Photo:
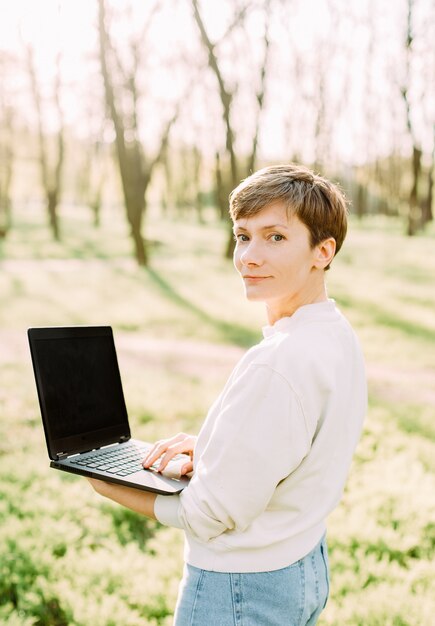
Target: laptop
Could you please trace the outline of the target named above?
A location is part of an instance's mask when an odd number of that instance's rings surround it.
[[[152,444],[131,438],[130,430],[112,330],[111,326],[72,326],[74,327],[31,328],[27,331],[43,425],[51,467],[70,473],[96,478],[139,489],[165,495],[179,494],[189,482],[189,477],[172,477],[157,472],[155,466],[145,470],[141,464]],[[186,455],[178,455],[168,465],[167,474],[171,474],[171,464],[177,468],[176,476],[183,462],[190,460]]]

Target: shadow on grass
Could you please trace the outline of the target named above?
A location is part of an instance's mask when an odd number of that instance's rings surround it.
[[[146,550],[146,545],[149,539],[153,537],[160,526],[158,523],[150,519],[146,519],[141,515],[125,508],[112,507],[111,505],[102,504],[102,509],[106,515],[110,516],[112,520],[113,529],[120,544],[124,546],[135,542],[142,551]]]
[[[0,607],[11,607],[11,620],[15,611],[23,618],[27,618],[26,623],[36,624],[40,626],[68,626],[71,622],[71,615],[62,606],[61,600],[54,595],[47,591],[45,582],[50,574],[45,564],[41,564],[31,557],[26,550],[21,547],[17,541],[10,539],[6,542],[5,553],[2,557],[2,575],[0,579]],[[9,623],[19,623],[14,621]]]
[[[394,412],[397,423],[402,431],[409,434],[417,434],[431,441],[435,441],[435,426],[433,422],[433,417],[429,413],[428,407],[424,407],[412,405],[401,405],[395,407]]]
[[[412,404],[408,403],[387,401],[379,391],[375,392],[371,390],[369,396],[369,407],[380,407],[388,413],[402,432],[411,435],[417,435],[430,441],[435,441],[434,409],[430,406],[425,404]]]
[[[175,291],[173,287],[159,274],[153,269],[149,267],[145,269],[152,281],[170,301],[193,314],[202,322],[214,328],[221,336],[224,341],[243,347],[249,347],[258,342],[259,334],[247,327],[241,325],[220,320],[210,315]]]
[[[378,325],[392,329],[398,330],[409,337],[421,339],[425,341],[435,341],[435,330],[420,323],[417,323],[410,319],[404,319],[396,315],[374,303],[354,298],[342,294],[336,297],[337,304],[353,309],[358,312],[364,314],[371,321]]]

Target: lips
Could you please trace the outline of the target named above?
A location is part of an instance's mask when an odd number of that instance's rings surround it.
[[[258,282],[264,280],[268,278],[270,278],[270,276],[255,276],[247,275],[242,277],[244,278],[242,279],[254,282]]]

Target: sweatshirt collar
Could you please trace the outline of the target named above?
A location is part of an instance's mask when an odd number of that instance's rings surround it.
[[[280,332],[287,332],[297,324],[320,319],[324,319],[325,314],[327,315],[337,310],[336,307],[335,300],[329,299],[326,301],[304,305],[298,308],[291,316],[283,317],[278,320],[272,325],[267,325],[262,328],[264,338],[270,337]]]

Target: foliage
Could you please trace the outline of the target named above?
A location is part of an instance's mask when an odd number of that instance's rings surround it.
[[[169,626],[182,570],[182,532],[149,521],[99,498],[83,479],[50,470],[48,465],[25,334],[28,325],[109,323],[113,324],[133,434],[151,441],[182,429],[197,431],[206,411],[245,346],[257,340],[264,319],[261,308],[244,301],[236,275],[220,253],[226,237],[225,228],[209,220],[201,226],[187,222],[165,222],[152,215],[149,236],[156,244],[152,270],[139,269],[130,258],[128,235],[114,218],[106,215],[99,233],[89,227],[90,215],[77,209],[64,212],[65,243],[50,242],[45,226],[30,212],[17,215],[17,227],[4,245],[0,277],[2,304],[0,319],[0,623],[10,626],[135,626],[142,624]],[[357,329],[365,351],[370,388],[369,412],[342,502],[329,519],[328,537],[332,575],[331,596],[319,624],[347,626],[418,626],[431,623],[435,609],[434,525],[434,354],[435,320],[433,233],[416,240],[403,239],[399,222],[376,220],[352,226],[348,243],[334,262],[328,277],[330,291]]]

